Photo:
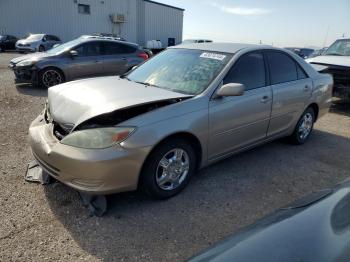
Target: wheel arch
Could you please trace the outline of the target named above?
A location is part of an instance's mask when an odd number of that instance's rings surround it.
[[[46,70],[50,69],[54,69],[58,71],[62,74],[64,82],[66,80],[66,76],[63,70],[60,68],[56,66],[53,66],[49,65],[47,66],[46,66],[42,68],[38,71],[38,76],[41,76],[41,73]]]
[[[189,132],[184,131],[178,132],[169,135],[165,137],[156,144],[148,154],[144,161],[140,170],[139,181],[140,184],[141,179],[140,179],[143,172],[145,166],[149,158],[153,152],[157,150],[162,144],[171,139],[175,139],[177,138],[184,139],[190,143],[194,150],[196,154],[196,168],[197,170],[200,166],[203,158],[203,150],[202,145],[199,139],[193,134]]]
[[[317,103],[312,103],[306,108],[312,108],[314,110],[315,116],[315,122],[317,121],[319,113],[319,107]]]

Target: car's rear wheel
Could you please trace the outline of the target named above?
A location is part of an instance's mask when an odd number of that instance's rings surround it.
[[[44,52],[45,51],[45,47],[41,45],[40,45],[38,49],[39,52]]]
[[[298,122],[296,127],[291,137],[290,136],[290,141],[294,144],[300,145],[305,143],[308,139],[312,133],[314,124],[316,119],[315,118],[315,112],[313,108],[309,107],[305,111]]]
[[[156,148],[147,159],[142,171],[141,178],[141,187],[150,196],[157,199],[165,199],[174,196],[184,189],[188,183],[196,168],[196,156],[193,147],[184,139],[177,138],[166,141]]]
[[[40,86],[48,88],[62,83],[64,82],[64,75],[58,69],[54,68],[49,68],[42,70],[39,74],[39,82]]]

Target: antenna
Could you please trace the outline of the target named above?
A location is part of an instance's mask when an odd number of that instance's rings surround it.
[[[323,45],[323,47],[325,47],[327,42],[329,32],[330,28],[330,26],[328,26],[326,34]]]

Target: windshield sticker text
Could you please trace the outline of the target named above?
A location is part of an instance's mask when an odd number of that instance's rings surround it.
[[[200,56],[201,58],[205,58],[218,60],[223,61],[226,57],[226,55],[219,54],[213,53],[202,53]]]

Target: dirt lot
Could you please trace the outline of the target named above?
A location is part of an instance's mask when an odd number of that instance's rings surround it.
[[[23,178],[27,164],[32,158],[27,142],[27,130],[30,123],[42,110],[47,92],[46,90],[25,86],[16,88],[12,72],[7,69],[7,64],[14,54],[2,53],[0,57],[0,110],[1,114],[0,137],[0,261],[78,260],[79,259],[93,261],[105,260],[112,261],[183,261],[220,239],[272,211],[308,193],[337,183],[347,178],[350,174],[350,104],[342,103],[335,104],[331,112],[317,123],[315,132],[308,143],[303,146],[292,146],[278,141],[230,158],[200,172],[192,181],[187,189],[177,197],[166,201],[151,201],[139,193],[119,194],[108,198],[110,210],[103,218],[89,217],[87,211],[82,207],[77,193],[63,185],[55,184],[45,187],[35,184],[26,183]]]

